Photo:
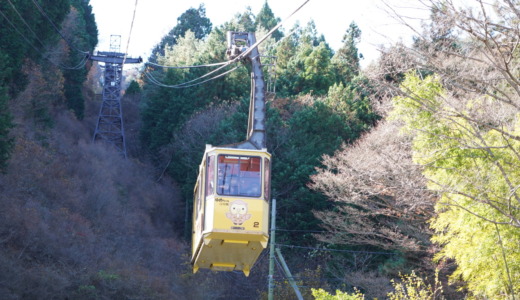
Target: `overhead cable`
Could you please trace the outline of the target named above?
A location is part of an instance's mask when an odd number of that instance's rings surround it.
[[[335,252],[354,253],[371,254],[392,255],[396,255],[396,253],[388,252],[371,251],[351,250],[332,249],[324,248],[311,247],[299,246],[283,244],[277,244],[279,243],[275,244],[278,246],[292,248],[307,249],[311,250],[326,251]]]
[[[37,7],[39,11],[48,21],[51,24],[54,29],[70,47],[79,52],[85,54],[89,54],[89,52],[81,50],[76,47],[68,41],[66,37],[63,35],[55,24],[50,18],[40,5],[38,4],[36,0],[32,0],[33,4]]]
[[[29,30],[35,37],[40,44],[44,47],[45,47],[45,44],[40,40],[38,36],[31,28],[20,13],[19,12],[18,10],[11,1],[12,0],[7,0],[18,16]]]
[[[29,39],[19,30],[15,24],[13,24],[11,20],[6,16],[2,10],[0,10],[0,14],[9,24],[24,40],[27,44],[33,48],[36,52],[41,53],[40,49],[33,45]],[[85,55],[85,56],[79,64],[73,67],[67,67],[56,63],[49,58],[43,55],[42,56],[42,57],[58,67],[64,69],[72,70],[76,70],[82,68],[88,58],[88,55]]]
[[[321,230],[300,230],[294,229],[296,230],[286,229],[281,229],[277,228],[274,230],[278,231],[291,232],[297,232],[314,233],[330,233],[329,231]]]
[[[169,69],[177,69],[196,68],[209,67],[220,66],[225,64],[228,62],[223,62],[210,64],[200,65],[182,66],[167,66],[156,64],[157,63],[146,62],[145,65],[150,65],[156,67],[164,68]]]
[[[122,69],[123,69],[128,53],[129,46],[133,28],[137,8],[138,0],[136,0],[134,5],[134,9],[129,33],[127,41],[126,50],[125,49],[122,65]]]
[[[193,83],[199,80],[207,77],[213,74],[227,66],[235,62],[235,60],[231,60],[226,62],[220,67],[199,77],[189,81],[182,83],[174,85],[162,85],[163,87],[174,88],[182,88],[191,87],[191,86],[200,84],[201,83],[193,84]],[[234,70],[239,67],[237,67],[232,70]],[[213,79],[216,77],[212,77]],[[202,81],[205,82],[207,81]]]
[[[190,87],[202,84],[221,77],[226,75],[234,71],[240,67],[242,66],[238,66],[225,72],[205,80],[200,82],[195,83],[188,85],[179,86],[171,85],[167,85],[160,82],[149,72],[145,72],[145,74],[150,81],[155,84],[162,87],[173,88],[183,88]],[[192,82],[194,81],[190,81],[188,82]]]

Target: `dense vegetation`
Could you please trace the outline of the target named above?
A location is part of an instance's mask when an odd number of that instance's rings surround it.
[[[342,46],[334,52],[312,22],[275,32],[260,45],[260,53],[277,57],[275,69],[265,70],[266,80],[276,84],[276,94],[267,91],[267,146],[273,157],[273,195],[277,200],[277,240],[305,299],[512,299],[520,293],[519,211],[518,52],[515,46],[520,34],[516,25],[520,7],[516,2],[502,1],[462,11],[448,1],[430,2],[431,17],[410,47],[399,44],[382,51],[381,59],[362,70],[357,46],[363,33],[354,22],[346,29]],[[84,59],[97,43],[97,27],[88,1],[9,0],[0,3],[0,263],[0,295],[6,299],[131,299],[266,299],[267,257],[262,255],[248,279],[239,273],[192,272],[188,263],[191,196],[205,144],[222,145],[245,140],[250,88],[248,66],[241,66],[224,77],[186,88],[176,86],[207,73],[211,68],[177,69],[148,66],[137,80],[131,82],[122,99],[130,158],[125,160],[105,145],[90,142],[100,103],[92,91],[100,72]],[[206,16],[204,5],[179,15],[177,24],[155,47],[149,62],[170,66],[202,65],[226,61],[225,31],[254,31],[259,40],[279,21],[266,3],[256,15],[248,9],[216,28]],[[292,299],[295,295],[279,270],[275,274],[275,299]]]

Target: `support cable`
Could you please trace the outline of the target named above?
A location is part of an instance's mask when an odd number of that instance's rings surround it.
[[[294,291],[296,295],[299,300],[303,300],[303,297],[300,292],[297,284],[287,264],[286,263],[284,258],[279,248],[275,248],[276,254],[277,254],[284,271],[285,275]]]

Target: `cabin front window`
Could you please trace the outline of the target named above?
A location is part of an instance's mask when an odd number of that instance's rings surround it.
[[[217,171],[217,193],[220,195],[239,196],[260,197],[262,192],[261,188],[262,184],[261,171],[261,158],[258,157],[227,155],[219,155],[218,158]]]

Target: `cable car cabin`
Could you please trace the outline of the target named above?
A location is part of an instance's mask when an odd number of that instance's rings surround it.
[[[200,268],[205,268],[217,271],[228,271],[241,270],[247,276],[263,249],[267,247],[268,240],[270,177],[270,163],[271,155],[265,150],[249,150],[219,147],[207,145],[203,160],[200,166],[199,175],[194,191],[194,200],[192,242],[192,256],[191,261],[194,273]]]

